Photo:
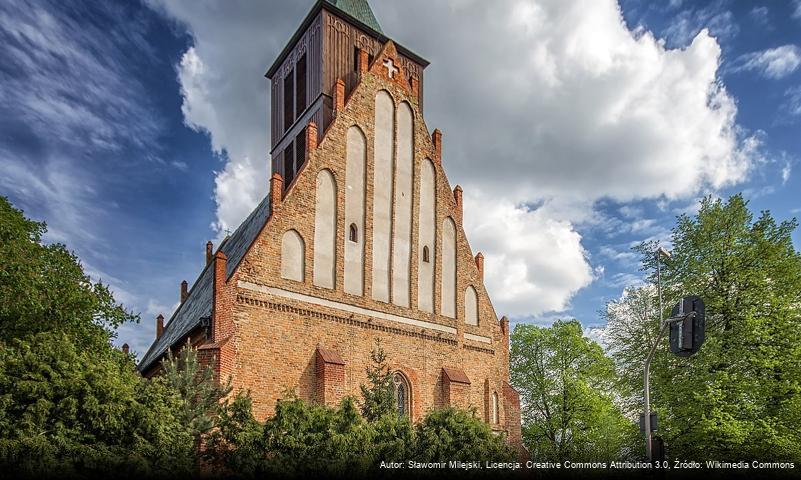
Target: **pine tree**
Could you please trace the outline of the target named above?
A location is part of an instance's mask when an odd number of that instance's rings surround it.
[[[174,357],[170,351],[167,358],[162,362],[167,385],[177,391],[182,399],[181,420],[198,445],[202,435],[208,432],[214,427],[215,419],[219,414],[222,407],[220,401],[230,393],[232,389],[230,379],[224,384],[218,383],[214,378],[214,372],[210,367],[202,368],[197,359],[197,351],[187,343],[179,353],[178,358]]]
[[[371,358],[372,364],[367,367],[366,371],[368,379],[368,385],[361,385],[361,389],[363,400],[361,407],[363,417],[369,422],[375,421],[382,416],[396,411],[392,373],[387,365],[385,352],[381,346],[380,340],[376,340],[376,345],[371,352]]]

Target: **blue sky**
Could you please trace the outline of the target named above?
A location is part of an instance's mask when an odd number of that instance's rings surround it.
[[[487,252],[488,287],[499,315],[510,313],[515,320],[545,323],[559,317],[577,317],[587,326],[599,324],[598,310],[641,277],[629,246],[648,238],[666,239],[677,214],[693,211],[699,197],[744,192],[755,210],[768,209],[780,220],[801,214],[801,182],[797,173],[801,147],[801,2],[653,2],[639,1],[570,3],[549,1],[441,2],[373,0],[371,4],[385,32],[433,62],[426,72],[426,118],[428,127],[445,131],[444,163],[451,183],[464,185],[467,204],[465,223],[473,249]],[[89,274],[110,284],[123,304],[142,315],[142,324],[122,327],[118,339],[143,354],[154,335],[154,318],[159,312],[168,317],[178,301],[180,280],[193,281],[203,266],[205,242],[235,227],[267,190],[268,81],[261,76],[309,9],[312,2],[236,1],[218,3],[159,0],[144,2],[40,2],[4,1],[0,8],[0,191],[29,216],[49,223],[48,241],[64,242],[79,255]],[[426,7],[426,19],[415,15]]]

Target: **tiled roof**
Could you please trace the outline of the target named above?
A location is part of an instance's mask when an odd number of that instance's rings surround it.
[[[200,325],[202,318],[211,316],[213,285],[213,268],[208,264],[201,273],[189,292],[187,299],[180,305],[166,325],[162,334],[152,345],[141,361],[138,368],[142,372],[151,368],[155,362],[160,360],[167,350]],[[230,276],[237,267],[271,214],[270,196],[268,194],[231,236],[224,240],[219,248],[227,256],[227,276]]]
[[[336,7],[379,33],[384,34],[367,0],[325,0],[330,4]]]

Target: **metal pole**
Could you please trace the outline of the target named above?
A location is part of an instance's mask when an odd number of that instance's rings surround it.
[[[650,418],[650,391],[649,386],[650,364],[659,342],[664,334],[667,324],[663,319],[663,304],[661,284],[660,249],[657,249],[655,256],[657,271],[657,284],[659,304],[659,317],[660,329],[658,335],[651,348],[644,365],[644,425],[646,445],[646,457],[648,462],[652,462],[652,436]]]

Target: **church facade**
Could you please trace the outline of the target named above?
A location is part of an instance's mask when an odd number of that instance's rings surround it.
[[[249,390],[255,414],[261,420],[273,414],[277,401],[291,391],[306,400],[335,406],[345,396],[359,396],[377,339],[386,353],[395,384],[398,412],[417,422],[431,409],[451,405],[476,409],[493,430],[506,433],[511,444],[521,447],[520,399],[509,381],[509,321],[498,318],[483,283],[483,255],[473,253],[462,227],[463,216],[481,212],[463,212],[461,187],[449,185],[444,169],[441,132],[430,133],[423,118],[423,72],[428,62],[385,36],[366,0],[319,0],[266,74],[272,83],[271,126],[272,177],[261,202],[243,224],[215,250],[207,243],[206,266],[190,290],[184,281],[181,290],[181,303],[166,325],[161,315],[157,320],[157,338],[138,367],[145,376],[157,374],[164,354],[190,342],[220,378],[230,377],[235,390]]]

